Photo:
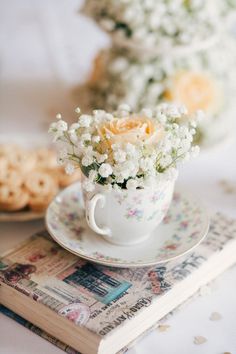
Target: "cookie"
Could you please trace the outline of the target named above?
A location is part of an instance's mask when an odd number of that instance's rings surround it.
[[[56,167],[57,165],[57,157],[55,151],[52,150],[47,148],[40,148],[35,151],[36,161],[37,168],[44,169],[51,169]]]
[[[0,210],[9,211],[16,211],[22,209],[27,206],[29,200],[29,196],[28,194],[23,188],[9,185],[5,185],[0,187]]]
[[[78,169],[73,172],[74,173],[70,175],[66,173],[64,167],[58,167],[53,173],[58,182],[59,186],[62,188],[63,188],[79,180],[80,180],[80,170]]]
[[[9,211],[16,211],[25,208],[27,205],[31,210],[40,212],[45,210],[58,191],[59,187],[63,188],[80,179],[80,173],[78,169],[71,175],[67,175],[63,167],[58,167],[56,154],[51,148],[41,148],[30,151],[16,145],[10,144],[0,144],[0,210]]]
[[[49,204],[52,200],[54,198],[55,194],[52,193],[46,196],[35,195],[31,195],[29,198],[29,203],[28,203],[31,210],[37,212],[41,212],[47,209],[47,208]]]
[[[2,171],[6,171],[8,167],[8,161],[6,156],[1,156],[0,154],[0,174],[1,172]]]
[[[35,167],[36,163],[36,157],[31,153],[23,149],[19,148],[17,150],[9,154],[8,157],[9,167],[24,172],[22,173],[26,173],[30,171]]]
[[[32,171],[26,178],[24,184],[27,190],[31,196],[35,196],[46,197],[52,194],[54,194],[55,195],[58,189],[58,185],[51,175],[43,171],[37,170],[36,171]]]
[[[0,185],[12,186],[17,187],[21,187],[23,184],[24,179],[22,174],[21,171],[14,169],[6,169],[0,171]]]
[[[0,156],[4,156],[6,157],[10,154],[14,153],[19,147],[17,145],[13,144],[0,144]]]

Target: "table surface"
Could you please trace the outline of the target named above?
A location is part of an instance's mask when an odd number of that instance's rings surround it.
[[[108,43],[108,39],[91,21],[78,15],[79,1],[75,0],[44,0],[40,1],[32,0],[14,1],[1,0],[0,9],[0,139],[16,139],[25,142],[46,131],[51,120],[55,113],[60,111],[68,118],[74,118],[73,110],[76,106],[74,91],[76,85],[84,79],[91,66],[91,62],[97,50]],[[218,354],[226,352],[236,353],[236,267],[233,267],[216,280],[210,288],[210,293],[195,299],[167,320],[170,329],[164,332],[155,330],[137,343],[134,347],[130,349],[129,354],[146,354],[150,353],[167,354],[192,354],[196,353]],[[211,212],[218,211],[224,212],[230,216],[236,217],[236,142],[231,139],[223,145],[203,151],[200,157],[183,168],[180,173],[179,184],[189,192],[193,192],[202,199]],[[42,354],[58,354],[62,351],[5,316],[0,315],[0,354]],[[43,228],[42,220],[28,223],[0,223],[0,250],[5,251],[30,235],[35,231]],[[222,320],[212,322],[208,319],[214,310],[222,314]],[[206,336],[207,342],[201,345],[193,344],[194,336]],[[228,181],[222,184],[222,180]]]

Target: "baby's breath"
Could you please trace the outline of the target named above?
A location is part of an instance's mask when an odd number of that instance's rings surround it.
[[[124,0],[120,1],[114,0],[86,0],[82,10],[88,16],[93,17],[104,30],[112,34],[114,39],[121,45],[127,44],[131,48],[138,46],[145,49],[156,48],[163,50],[167,50],[173,46],[182,45],[191,45],[205,40],[221,30],[223,21],[229,17],[232,11],[236,6],[234,0],[142,0]],[[124,62],[120,61],[118,67],[123,67]]]
[[[58,161],[65,164],[67,173],[73,173],[74,167],[80,167],[82,172],[87,178],[83,187],[88,191],[92,191],[96,183],[103,184],[110,188],[125,188],[129,189],[144,188],[156,183],[162,179],[172,178],[176,176],[178,164],[187,160],[192,156],[196,156],[199,150],[198,146],[193,146],[193,137],[195,133],[195,127],[194,120],[189,117],[185,109],[181,106],[163,104],[153,109],[143,109],[139,112],[133,112],[127,104],[121,104],[115,112],[109,113],[96,109],[91,115],[83,114],[79,117],[78,123],[74,123],[70,126],[58,116],[56,122],[52,123],[49,130],[59,144]]]

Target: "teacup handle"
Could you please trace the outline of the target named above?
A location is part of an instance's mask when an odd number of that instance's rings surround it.
[[[104,235],[111,237],[111,232],[109,228],[107,227],[100,228],[97,224],[95,220],[95,209],[98,202],[100,199],[100,207],[103,208],[104,208],[106,199],[104,195],[100,193],[99,193],[97,194],[96,194],[88,201],[86,217],[87,219],[87,221],[92,230],[99,234]]]

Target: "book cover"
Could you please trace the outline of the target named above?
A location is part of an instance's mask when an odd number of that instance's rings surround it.
[[[115,332],[122,334],[127,329],[126,324],[132,324],[141,314],[145,314],[146,323],[143,327],[143,331],[154,324],[154,320],[150,318],[150,309],[157,309],[165,295],[176,292],[179,304],[184,301],[202,285],[219,274],[227,267],[236,261],[236,253],[232,245],[236,245],[236,221],[218,214],[213,217],[209,233],[205,241],[190,253],[177,260],[156,267],[131,269],[125,268],[113,268],[96,265],[79,258],[63,249],[53,241],[45,231],[38,233],[1,258],[0,265],[0,281],[9,287],[24,295],[25,300],[28,296],[35,302],[42,304],[58,315],[67,319],[76,326],[87,329],[89,334],[94,335],[98,341],[108,338]],[[198,285],[194,285],[191,293],[185,293],[185,288],[177,285],[188,279],[190,284],[191,277],[204,266],[206,271],[213,273],[204,279],[200,279]],[[217,257],[227,248],[232,253],[227,253],[227,260],[224,265]],[[125,345],[134,340],[140,333],[135,332],[129,334],[125,341]],[[0,287],[0,298],[3,305],[12,301],[5,299]],[[169,297],[169,303],[173,301],[173,307],[170,303],[167,309],[173,309],[178,304]],[[163,309],[157,315],[156,321],[168,312]],[[97,349],[88,348],[88,353],[99,351],[97,343]],[[118,351],[119,345],[117,344],[112,352]],[[211,265],[208,271],[207,264]],[[79,342],[76,349],[80,348]]]
[[[29,322],[9,309],[2,305],[0,305],[0,313],[12,319],[18,323],[44,339],[48,341],[67,353],[68,354],[80,354],[80,353],[64,343],[54,337],[51,336],[47,333],[38,327]]]
[[[4,306],[0,304],[0,313],[10,318],[34,333],[38,335],[52,344],[69,354],[81,354],[81,353],[47,333],[43,330],[26,320],[9,309]],[[187,300],[165,316],[160,320],[130,343],[120,351],[116,354],[123,354],[127,352],[133,345],[135,345],[138,340],[154,330],[160,325],[162,325],[171,317],[177,312],[179,311],[190,302],[202,295],[201,294],[201,288],[199,291]]]

